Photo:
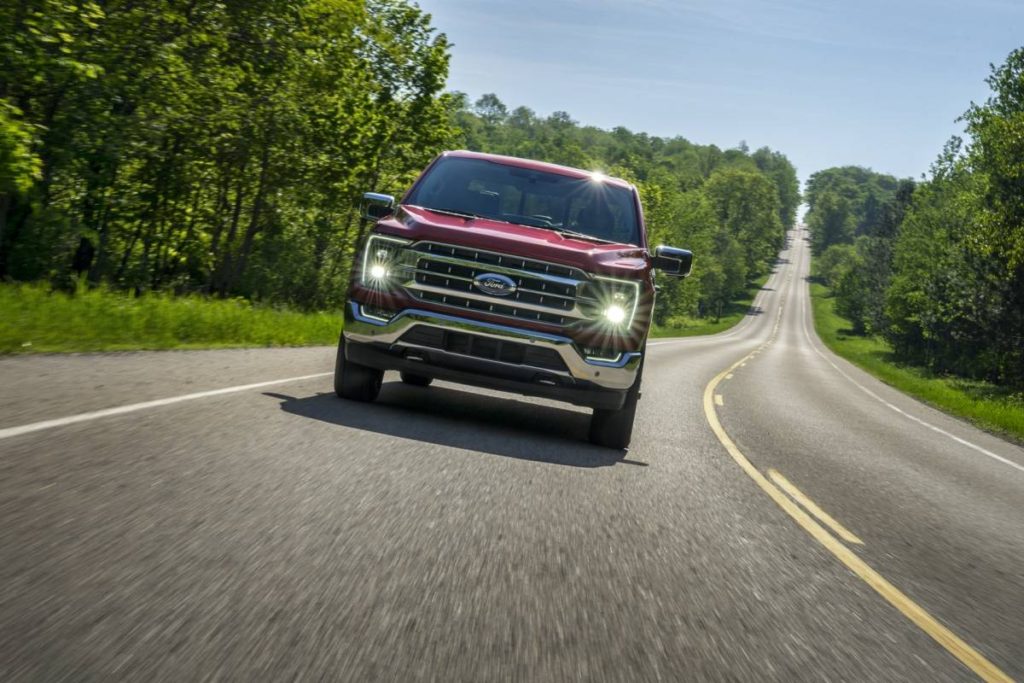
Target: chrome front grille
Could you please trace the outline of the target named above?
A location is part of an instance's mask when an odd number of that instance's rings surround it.
[[[429,242],[422,242],[414,246],[416,251],[429,254],[455,258],[477,264],[528,271],[547,276],[559,276],[572,279],[582,279],[586,277],[583,271],[570,267],[503,254]]]
[[[412,296],[427,302],[560,326],[587,317],[580,309],[580,288],[588,277],[583,271],[570,267],[501,254],[436,243],[419,243],[409,248],[405,260],[409,277],[403,284]],[[516,285],[515,291],[505,297],[482,292],[473,285],[476,277],[491,273],[509,277]]]

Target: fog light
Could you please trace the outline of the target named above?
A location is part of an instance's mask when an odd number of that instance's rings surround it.
[[[621,324],[626,318],[626,310],[621,306],[612,304],[605,309],[604,314],[605,318],[610,322],[616,325]]]
[[[361,305],[360,308],[361,312],[364,317],[383,322],[390,322],[393,316],[393,312],[382,308],[365,305]]]
[[[608,363],[617,363],[622,357],[622,352],[609,348],[583,346],[583,352],[586,360],[591,362]]]

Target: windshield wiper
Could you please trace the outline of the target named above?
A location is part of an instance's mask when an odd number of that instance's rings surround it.
[[[458,211],[449,209],[445,209],[430,207],[418,207],[425,210],[445,215],[449,215],[466,219],[484,218],[485,217],[478,214],[462,211]]]
[[[584,233],[570,230],[555,228],[549,228],[553,231],[561,235],[600,243],[611,244],[617,244],[619,243],[613,240],[609,240]]]

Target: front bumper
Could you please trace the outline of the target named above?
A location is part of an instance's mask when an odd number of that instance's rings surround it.
[[[531,330],[473,320],[420,309],[405,309],[388,321],[366,314],[359,303],[350,300],[345,310],[344,336],[347,342],[347,355],[352,361],[380,369],[405,371],[421,375],[530,395],[552,398],[586,406],[617,409],[621,406],[626,392],[634,383],[642,358],[641,352],[625,352],[615,359],[603,360],[585,357],[576,343],[570,338]],[[509,363],[420,345],[406,333],[418,326],[438,329],[547,350],[548,355],[557,354],[563,367],[533,366],[527,362]]]

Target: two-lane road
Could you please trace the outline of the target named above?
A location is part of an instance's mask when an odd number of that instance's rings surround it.
[[[415,389],[390,380],[372,406],[341,402],[329,390],[333,348],[31,357],[0,359],[0,680],[190,679],[465,680],[965,680],[1024,675],[1024,451],[893,392],[825,351],[810,328],[806,283],[809,256],[804,232],[797,229],[748,319],[722,336],[652,342],[633,446],[625,456],[586,444],[587,412],[564,405],[447,385]]]

